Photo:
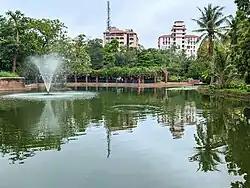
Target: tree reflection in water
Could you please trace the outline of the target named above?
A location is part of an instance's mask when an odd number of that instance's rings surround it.
[[[112,136],[118,135],[122,131],[133,132],[141,121],[145,121],[150,117],[154,119],[164,127],[168,127],[171,132],[174,139],[182,139],[187,126],[196,126],[196,132],[194,135],[195,147],[192,155],[188,158],[190,162],[194,162],[198,164],[197,171],[208,172],[220,170],[220,165],[226,165],[230,175],[244,177],[244,181],[238,181],[232,182],[232,188],[242,188],[250,187],[250,142],[249,103],[245,101],[235,101],[198,94],[196,91],[179,91],[175,90],[169,91],[165,89],[145,89],[138,94],[137,90],[132,88],[121,89],[117,94],[116,88],[93,88],[101,93],[99,97],[86,100],[64,101],[51,101],[50,103],[30,101],[1,101],[0,106],[0,151],[3,157],[7,157],[10,160],[11,164],[22,163],[27,159],[36,155],[38,151],[47,150],[61,151],[62,145],[76,139],[80,136],[88,134],[88,127],[94,126],[98,127],[103,126],[106,130],[107,151],[106,156],[111,157]],[[91,91],[92,87],[87,89]]]

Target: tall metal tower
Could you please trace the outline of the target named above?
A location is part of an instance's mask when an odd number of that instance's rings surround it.
[[[109,0],[107,2],[107,30],[110,30],[111,28],[111,20],[110,13],[111,9],[110,8],[110,4]]]

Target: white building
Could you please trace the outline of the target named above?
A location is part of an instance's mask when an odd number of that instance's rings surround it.
[[[197,40],[199,37],[200,36],[186,34],[186,31],[187,29],[184,23],[184,21],[175,21],[172,28],[171,33],[172,34],[167,35],[163,35],[158,38],[158,45],[159,49],[168,49],[174,46],[181,50],[187,54],[187,56],[196,56],[199,45],[197,44]]]

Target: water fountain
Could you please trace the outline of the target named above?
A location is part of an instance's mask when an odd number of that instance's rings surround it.
[[[59,55],[55,54],[47,54],[49,55],[38,56],[34,56],[30,58],[30,61],[37,67],[42,78],[46,89],[46,93],[18,93],[1,96],[0,98],[5,99],[13,99],[34,100],[59,100],[63,99],[66,100],[85,99],[89,99],[97,96],[97,92],[78,92],[74,91],[62,92],[51,92],[51,88],[53,81],[53,80],[57,73],[59,73],[61,66],[62,68],[63,60]]]
[[[46,88],[47,94],[50,94],[51,85],[54,77],[57,72],[58,72],[60,68],[63,63],[63,60],[56,54],[47,54],[49,55],[45,55],[38,57],[31,57],[31,62],[35,64],[39,71],[41,75],[44,82],[44,84]]]

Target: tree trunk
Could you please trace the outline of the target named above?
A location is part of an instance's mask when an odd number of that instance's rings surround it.
[[[75,84],[77,84],[77,75],[75,74],[74,76]]]
[[[96,76],[96,85],[98,82],[98,76]]]
[[[213,55],[213,41],[212,37],[209,37],[208,52],[210,54],[208,54],[211,59]],[[214,66],[215,66],[213,61],[210,63],[212,63],[211,66],[211,72],[212,76],[211,77],[210,84],[213,84],[214,82]]]
[[[75,83],[75,90],[77,90],[77,75],[75,73],[74,77]]]
[[[154,77],[154,82],[156,85],[157,79],[156,74]]]
[[[144,84],[144,75],[142,78],[142,84]]]
[[[108,83],[108,77],[106,77],[106,83]]]
[[[211,84],[215,83],[214,82],[214,62],[212,62],[211,67],[211,75],[212,73],[210,83]]]
[[[127,83],[127,78],[125,78],[125,83]]]
[[[12,72],[15,73],[16,71],[16,65],[17,57],[17,53],[16,53],[13,58],[12,68]]]
[[[85,76],[85,83],[88,83],[88,76]]]
[[[12,71],[14,74],[16,71],[17,57],[17,48],[13,58]],[[17,28],[16,33],[16,43],[19,43],[19,39],[20,41],[19,36],[19,32]]]
[[[168,81],[168,72],[165,72],[164,75],[165,79],[165,83],[169,82]]]

